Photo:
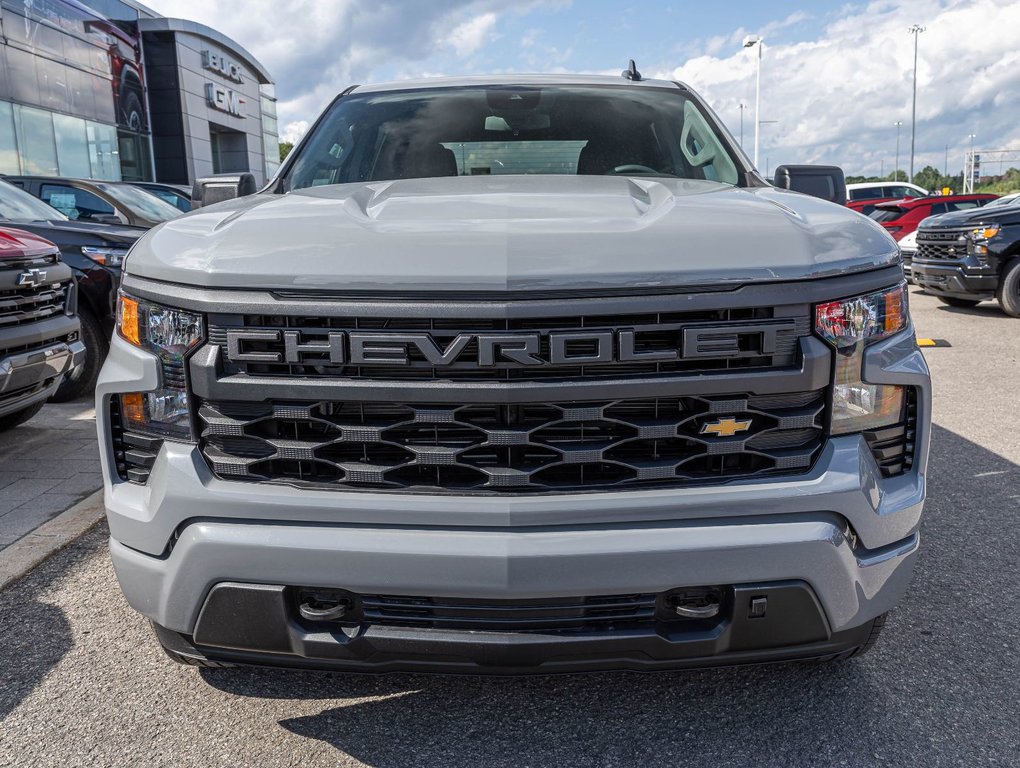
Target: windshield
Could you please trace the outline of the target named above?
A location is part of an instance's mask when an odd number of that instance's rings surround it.
[[[68,218],[55,209],[21,189],[4,181],[0,181],[0,220],[9,221],[64,221]]]
[[[654,176],[708,180],[737,185],[740,177],[734,153],[700,108],[679,89],[602,86],[477,86],[350,95],[337,101],[301,147],[296,160],[282,180],[286,190],[338,183],[474,175],[541,174]]]
[[[887,222],[896,220],[905,214],[907,210],[900,208],[876,208],[867,215],[874,220],[880,222]]]
[[[169,220],[180,215],[181,211],[174,206],[146,191],[128,185],[110,184],[99,184],[98,187],[136,215],[151,221],[160,222]]]

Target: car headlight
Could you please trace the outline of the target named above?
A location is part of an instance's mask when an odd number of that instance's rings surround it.
[[[157,355],[161,362],[162,376],[161,387],[152,391],[120,394],[121,411],[125,429],[188,440],[193,440],[190,404],[185,383],[185,359],[204,339],[202,317],[198,314],[133,298],[122,293],[118,295],[117,333],[132,345]]]
[[[908,324],[906,286],[902,283],[894,288],[822,304],[816,306],[816,332],[836,349],[832,418],[830,432],[835,435],[861,432],[895,424],[902,419],[905,392],[902,386],[868,384],[862,380],[863,353],[866,345],[904,330]]]
[[[123,266],[124,261],[128,253],[128,249],[85,246],[81,246],[81,253],[92,260],[99,264],[109,267],[119,268]]]
[[[994,237],[999,234],[1000,228],[998,225],[992,225],[990,226],[977,228],[971,231],[970,238],[976,242],[986,241]]]

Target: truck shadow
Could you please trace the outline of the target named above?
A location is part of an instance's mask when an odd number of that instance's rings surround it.
[[[4,661],[2,665],[3,675],[0,679],[0,721],[4,720],[38,685],[75,645],[71,625],[61,608],[46,601],[46,594],[60,581],[77,571],[77,567],[105,544],[105,538],[92,531],[81,545],[73,545],[63,557],[52,557],[0,592],[0,656]]]
[[[327,708],[318,714],[279,720],[286,731],[325,742],[369,765],[390,768],[424,765],[597,765],[661,763],[708,765],[829,765],[916,764],[920,749],[956,754],[983,744],[982,749],[1009,755],[1009,745],[986,741],[987,733],[1012,733],[1020,710],[1013,685],[1020,676],[1014,615],[1003,609],[1002,596],[1020,593],[1018,540],[1012,533],[1020,500],[1020,467],[949,431],[936,426],[929,477],[929,500],[922,532],[922,551],[912,589],[901,607],[892,613],[881,640],[872,652],[859,660],[826,664],[805,663],[644,675],[623,673],[531,678],[436,677],[419,675],[361,676],[261,670],[202,670],[207,684],[238,696],[327,700]]]

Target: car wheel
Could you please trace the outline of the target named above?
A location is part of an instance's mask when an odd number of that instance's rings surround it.
[[[980,303],[980,300],[967,299],[950,296],[937,296],[938,300],[942,303],[952,307],[963,308],[972,308],[976,306]]]
[[[122,112],[122,116],[123,124],[130,130],[134,132],[140,132],[143,128],[143,108],[141,100],[138,94],[133,91],[129,91],[126,95]]]
[[[1006,267],[1001,277],[996,297],[1003,311],[1013,317],[1020,317],[1020,258],[1015,258]]]
[[[87,310],[80,310],[79,315],[81,323],[81,337],[86,349],[84,362],[65,376],[64,380],[50,399],[55,402],[67,402],[94,391],[99,373],[108,351],[108,343],[96,318]]]
[[[45,402],[40,402],[1,417],[0,418],[0,432],[12,429],[20,425],[29,420],[39,413]]]

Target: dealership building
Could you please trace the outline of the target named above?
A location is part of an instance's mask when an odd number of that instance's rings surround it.
[[[42,175],[187,184],[206,174],[251,171],[260,183],[272,175],[280,164],[274,83],[268,72],[249,52],[220,32],[192,21],[162,17],[139,3],[117,0],[0,0],[0,174]]]

